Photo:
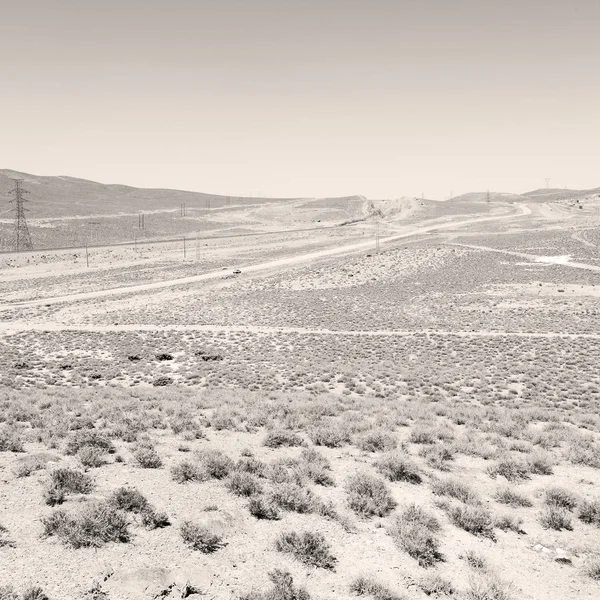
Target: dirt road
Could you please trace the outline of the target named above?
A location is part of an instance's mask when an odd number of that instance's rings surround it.
[[[19,307],[31,307],[87,300],[126,294],[131,294],[223,278],[225,272],[221,270],[198,275],[126,287],[122,287],[21,302],[0,304],[0,311]],[[256,273],[270,270],[276,268],[292,266],[331,256],[338,256],[371,249],[373,245],[373,239],[364,242],[348,244],[334,248],[306,253],[291,257],[251,265],[239,266],[243,273]],[[518,205],[519,212],[492,217],[488,216],[419,227],[412,227],[401,233],[380,239],[380,244],[385,245],[408,237],[451,227],[455,228],[476,223],[489,222],[525,216],[531,214],[531,210],[525,205]]]

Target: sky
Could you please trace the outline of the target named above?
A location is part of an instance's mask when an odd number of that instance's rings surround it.
[[[111,183],[183,189],[231,195],[318,197],[360,194],[376,199],[415,196],[440,199],[470,191],[523,192],[544,186],[586,189],[600,185],[600,1],[592,0],[102,0],[21,0],[3,4],[0,13],[0,167],[41,175],[67,175]]]

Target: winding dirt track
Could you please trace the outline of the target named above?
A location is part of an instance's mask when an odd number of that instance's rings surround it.
[[[179,324],[167,325],[140,324],[100,325],[87,324],[81,325],[70,325],[54,322],[33,324],[24,322],[5,322],[0,324],[0,335],[10,335],[25,331],[64,332],[68,331],[79,332],[104,333],[113,332],[160,332],[165,331],[186,332],[231,333],[238,332],[269,335],[284,334],[347,336],[364,337],[395,337],[424,336],[487,337],[543,338],[582,339],[600,339],[600,334],[548,332],[509,332],[488,330],[466,331],[432,330],[427,329],[407,330],[336,330],[293,327],[203,325],[196,324],[184,325]]]
[[[224,276],[223,270],[193,276],[126,287],[121,287],[28,301],[0,304],[0,310],[58,304],[121,295],[125,295],[218,279]],[[241,267],[245,273],[255,273],[281,267],[293,266],[331,256],[338,256],[372,248],[373,244],[372,239],[364,242],[349,244],[334,248],[306,253],[291,257]],[[482,217],[412,228],[406,232],[386,237],[380,239],[380,244],[390,243],[405,238],[429,232],[452,227],[454,228],[477,223],[502,220],[525,216],[531,214],[531,210],[525,205],[518,205],[519,212],[491,217]]]

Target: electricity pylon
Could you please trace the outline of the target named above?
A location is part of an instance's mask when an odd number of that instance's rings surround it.
[[[16,187],[9,192],[14,195],[14,199],[9,202],[15,204],[15,220],[14,243],[14,249],[17,251],[32,250],[33,246],[25,215],[27,211],[23,204],[28,201],[23,196],[29,192],[22,187],[23,179],[12,179]]]

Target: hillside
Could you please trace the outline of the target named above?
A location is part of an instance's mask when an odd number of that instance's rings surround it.
[[[587,198],[593,196],[600,195],[600,188],[595,188],[587,190],[580,190],[562,189],[551,188],[547,189],[539,189],[530,191],[523,195],[527,197],[529,201],[536,201],[553,202],[563,200],[571,200]]]

